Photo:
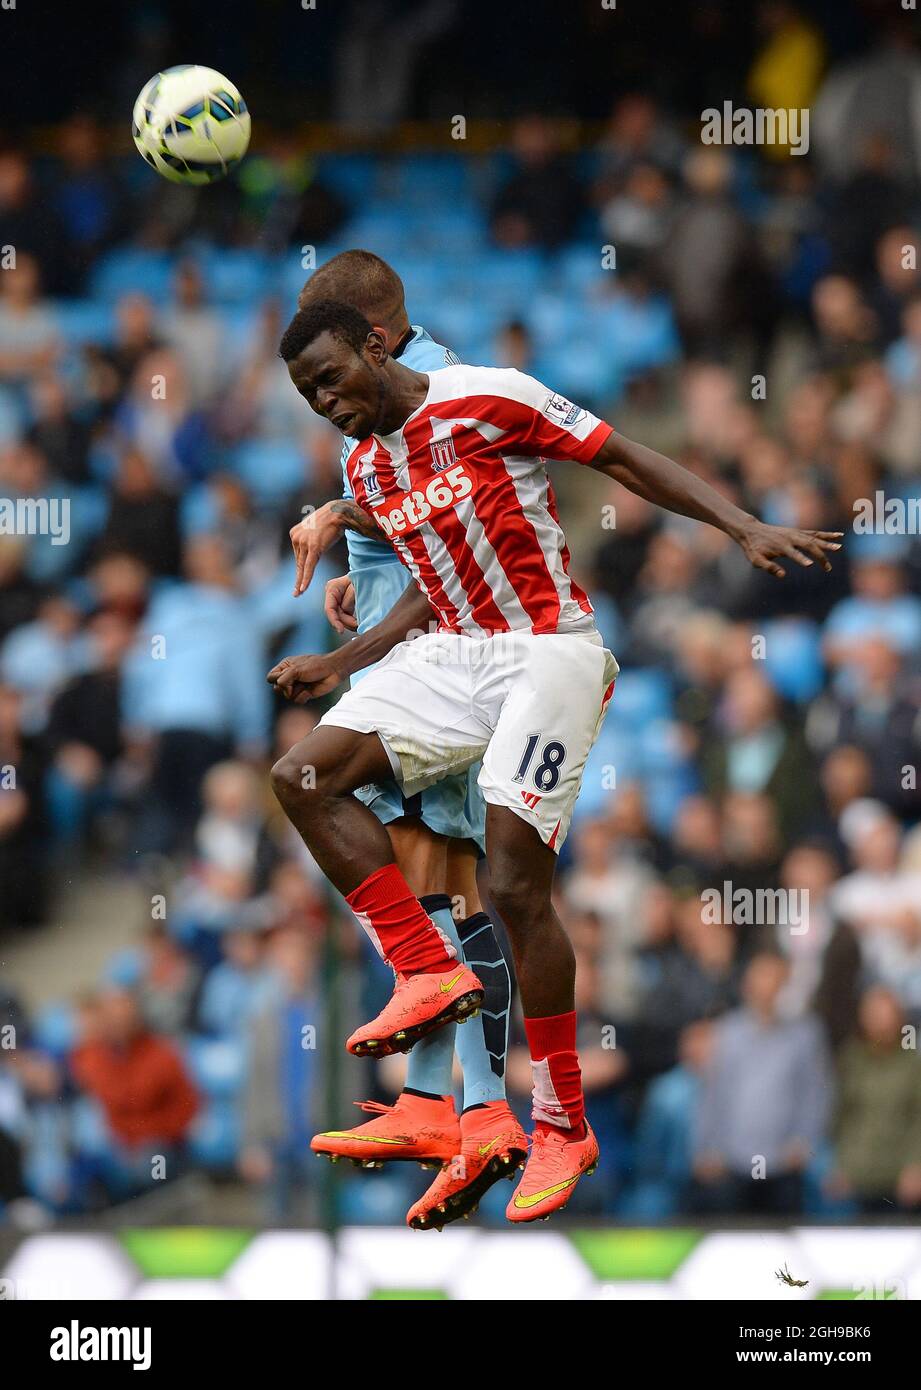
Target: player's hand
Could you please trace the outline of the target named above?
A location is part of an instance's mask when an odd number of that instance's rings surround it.
[[[752,565],[779,578],[784,578],[787,572],[776,561],[778,557],[788,557],[801,566],[808,567],[817,561],[827,571],[831,570],[830,554],[840,549],[841,532],[809,530],[766,524],[753,517],[738,538],[738,542]]]
[[[328,693],[339,685],[345,677],[335,661],[335,654],[305,655],[286,658],[279,662],[267,675],[267,681],[288,700],[299,705]]]
[[[330,580],[326,583],[324,608],[327,618],[334,629],[340,633],[357,630],[358,622],[355,613],[355,592],[353,583],[347,574]]]
[[[320,557],[340,538],[344,528],[342,516],[332,511],[332,503],[326,503],[290,528],[289,534],[297,566],[293,593],[296,598],[308,589]]]

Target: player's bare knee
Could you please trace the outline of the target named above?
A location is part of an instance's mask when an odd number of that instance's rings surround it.
[[[354,765],[354,758],[318,733],[296,745],[273,766],[270,776],[275,795],[286,810],[295,808],[302,814],[314,804],[319,809],[332,798],[348,795],[367,778]]]
[[[543,891],[528,873],[527,866],[513,860],[508,860],[490,869],[490,895],[496,909],[511,932],[519,921],[526,921],[542,903]]]
[[[316,789],[316,777],[307,775],[310,769],[303,761],[303,756],[300,750],[292,749],[273,765],[270,775],[272,787],[275,795],[283,807],[303,804]]]

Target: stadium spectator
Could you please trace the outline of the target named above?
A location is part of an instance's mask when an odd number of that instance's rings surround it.
[[[697,1211],[714,1212],[731,1210],[792,1213],[802,1210],[802,1172],[814,1155],[825,1131],[829,1098],[828,1064],[819,1026],[814,1019],[784,1020],[778,1012],[779,997],[789,977],[789,968],[780,956],[764,953],[752,958],[743,981],[743,1006],[716,1023],[713,1056],[705,1074],[696,1121],[694,1144],[695,1191],[692,1199]]]
[[[620,97],[612,109],[599,148],[599,171],[595,189],[595,198],[601,205],[621,190],[630,174],[640,165],[660,169],[676,180],[680,171],[685,145],[674,124],[665,118],[651,95],[644,91],[632,91]]]
[[[194,841],[196,856],[200,864],[245,872],[260,892],[267,886],[269,873],[275,858],[274,847],[267,833],[264,789],[256,772],[247,763],[227,761],[210,768],[202,782],[204,812],[195,830]]]
[[[38,262],[24,251],[17,251],[15,265],[3,271],[0,277],[0,383],[15,387],[24,387],[39,379],[55,362],[60,352],[59,332],[50,309],[41,300]]]
[[[722,700],[714,725],[701,748],[701,763],[708,792],[718,798],[734,793],[769,796],[784,835],[794,834],[811,817],[814,801],[815,774],[801,733],[782,719],[777,695],[766,676],[754,666],[732,673],[725,683]]]
[[[60,175],[55,189],[54,208],[72,243],[74,270],[79,282],[98,256],[127,231],[127,193],[104,156],[104,132],[99,122],[90,114],[77,112],[60,128],[57,151],[61,161]]]
[[[241,1172],[248,1181],[263,1186],[275,1219],[290,1218],[302,1203],[308,1187],[313,1158],[309,1146],[318,1099],[317,1035],[322,1027],[316,980],[316,943],[302,930],[279,931],[269,948],[269,962],[277,983],[271,999],[251,1021],[251,1054],[244,1108],[244,1135],[240,1162]]]
[[[134,991],[142,1015],[153,1032],[178,1039],[187,1032],[191,1024],[201,983],[199,970],[162,922],[155,921],[146,930],[140,948],[123,953],[110,965],[107,975],[111,984]]]
[[[859,1034],[844,1046],[839,1061],[840,1084],[833,1125],[836,1148],[835,1169],[828,1179],[829,1188],[835,1196],[853,1196],[865,1214],[891,1213],[895,1209],[917,1211],[921,1204],[921,1065],[914,1044],[907,1045],[904,1017],[898,998],[889,990],[878,985],[866,991],[859,1003]]]
[[[260,934],[242,925],[224,932],[221,938],[222,960],[207,974],[198,1007],[198,1021],[203,1031],[217,1037],[243,1039],[247,1034],[255,1014],[263,1008],[272,985],[272,979],[266,967],[265,944]]]
[[[0,883],[4,884],[0,897],[0,924],[4,927],[33,926],[43,920],[47,906],[49,885],[46,871],[49,840],[44,788],[44,760],[37,740],[25,733],[22,716],[23,698],[13,687],[0,684]]]
[[[72,264],[65,232],[58,217],[38,188],[30,162],[23,150],[0,149],[0,246],[15,248],[18,265],[27,257],[49,292],[68,291],[73,283],[69,272]],[[7,270],[1,278],[6,279]]]
[[[706,1019],[687,1025],[679,1038],[677,1064],[650,1082],[637,1120],[634,1159],[634,1183],[621,1214],[635,1220],[656,1222],[676,1215],[681,1209],[692,1175],[692,1141],[694,1118],[699,1104],[702,1079],[711,1060],[714,1037],[714,1024]]]
[[[855,688],[852,694],[830,691],[821,697],[809,712],[807,730],[811,747],[820,753],[837,744],[864,750],[872,767],[872,794],[908,820],[917,817],[919,807],[918,790],[906,770],[917,766],[921,752],[921,735],[914,681],[907,678],[903,670],[903,655],[889,638],[869,635],[857,644],[851,662]]]
[[[105,419],[116,409],[143,358],[160,346],[155,330],[153,306],[147,296],[138,292],[121,295],[115,307],[115,329],[114,342],[111,346],[90,342],[86,348],[87,392],[101,417]],[[148,390],[153,385],[148,380]]]
[[[835,885],[833,903],[835,912],[853,928],[859,942],[864,969],[870,978],[887,984],[898,992],[904,1006],[917,1012],[921,1005],[918,976],[918,942],[921,931],[921,874],[915,869],[901,866],[902,829],[896,817],[881,803],[866,799],[851,802],[841,816],[841,835],[850,850],[855,868]]]
[[[783,992],[783,1007],[789,1017],[801,1017],[812,1011],[823,1023],[830,1048],[835,1049],[854,1031],[861,963],[859,946],[852,927],[835,915],[833,889],[841,867],[833,851],[822,840],[804,840],[791,846],[780,868],[780,884],[799,911],[778,914],[774,932],[776,946],[790,963],[790,975]]]
[[[122,451],[112,483],[108,514],[97,542],[98,553],[116,552],[133,554],[154,576],[177,576],[181,566],[181,543],[178,498],[165,484],[141,449],[129,446]]]
[[[689,195],[676,214],[667,238],[662,244],[659,259],[660,273],[672,294],[677,324],[686,353],[691,357],[723,362],[744,325],[754,331],[762,357],[770,339],[774,318],[771,290],[752,229],[730,196],[731,166],[727,152],[714,146],[701,147],[688,156],[683,170]]]
[[[158,322],[160,335],[165,343],[175,351],[181,361],[191,403],[196,406],[211,402],[226,378],[229,365],[223,349],[223,328],[217,312],[207,304],[201,270],[194,261],[184,261],[177,268],[174,278],[174,302],[160,314]]]
[[[202,778],[209,767],[232,751],[259,758],[264,752],[268,731],[269,698],[261,671],[265,657],[256,628],[237,595],[226,546],[216,537],[201,537],[187,544],[184,559],[186,579],[159,591],[146,614],[142,631],[125,670],[124,708],[133,738],[145,738],[151,745],[150,793],[140,836],[146,847],[164,849],[186,842],[199,815]]]
[[[48,805],[57,838],[66,843],[80,836],[93,816],[110,808],[118,798],[119,763],[125,750],[121,716],[121,666],[135,634],[133,626],[118,612],[101,610],[91,617],[85,629],[88,645],[86,668],[72,678],[59,690],[52,705],[45,734],[50,761],[48,781]]]
[[[683,1029],[695,1020],[719,1016],[736,1002],[738,991],[737,947],[731,924],[703,920],[703,906],[700,894],[689,892],[670,903],[666,921],[651,936],[636,961],[640,983],[636,1015],[626,1033],[626,1044],[636,1075],[645,1078],[672,1067],[676,1063],[678,1040]]]
[[[496,195],[490,213],[492,234],[499,245],[507,249],[533,246],[549,250],[556,249],[568,240],[576,230],[585,203],[583,190],[562,150],[559,131],[552,121],[534,113],[517,121],[511,138],[516,167]]]
[[[51,475],[68,483],[81,484],[90,483],[89,456],[92,432],[87,419],[78,417],[72,390],[67,382],[52,369],[37,376],[33,383],[30,402],[31,421],[25,438],[47,461]]]
[[[127,990],[111,989],[99,995],[87,1016],[93,1018],[92,1031],[78,1042],[70,1056],[70,1069],[76,1086],[99,1102],[110,1136],[110,1148],[102,1156],[96,1176],[111,1199],[128,1197],[149,1188],[154,1181],[177,1178],[182,1170],[189,1127],[200,1103],[180,1056],[172,1043],[154,1033],[144,1020],[137,997]]]
[[[791,110],[809,108],[815,96],[825,63],[825,44],[820,30],[804,16],[800,7],[786,0],[763,0],[757,8],[757,22],[764,39],[747,78],[747,88],[754,104],[762,108]],[[766,148],[767,155],[778,161],[788,155],[789,145],[781,141],[771,141]]]

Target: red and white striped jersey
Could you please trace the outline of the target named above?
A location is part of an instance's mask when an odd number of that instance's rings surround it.
[[[591,602],[569,575],[569,557],[544,459],[548,458],[590,463],[612,431],[610,426],[518,370],[457,365],[431,372],[425,400],[393,435],[371,436],[354,447],[345,466],[354,498],[374,518],[440,616],[444,629],[481,636],[512,629],[554,634],[593,629]]]

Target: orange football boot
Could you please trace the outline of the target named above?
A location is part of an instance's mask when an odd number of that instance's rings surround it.
[[[446,970],[409,976],[398,975],[392,998],[375,1019],[356,1030],[347,1040],[346,1048],[352,1055],[381,1057],[397,1052],[408,1052],[421,1038],[451,1022],[463,1022],[477,1014],[484,998],[483,986],[474,973],[459,961]]]
[[[593,1131],[586,1121],[586,1134],[582,1140],[569,1139],[565,1131],[556,1127],[538,1128],[532,1136],[530,1152],[521,1181],[506,1210],[507,1219],[518,1224],[546,1218],[566,1206],[580,1177],[594,1173],[599,1157],[599,1147]]]
[[[417,1161],[428,1166],[436,1166],[457,1152],[462,1137],[452,1097],[425,1097],[403,1092],[392,1106],[370,1101],[354,1102],[376,1117],[349,1130],[327,1132],[316,1135],[311,1142],[311,1150],[336,1162],[340,1158],[350,1158],[355,1166],[377,1168],[389,1161]]]
[[[524,1165],[528,1150],[527,1136],[504,1100],[497,1100],[462,1114],[460,1121],[461,1148],[446,1162],[428,1190],[407,1214],[407,1223],[416,1230],[440,1229],[446,1224],[475,1212],[481,1198],[492,1185],[503,1178],[513,1178],[518,1168]]]

